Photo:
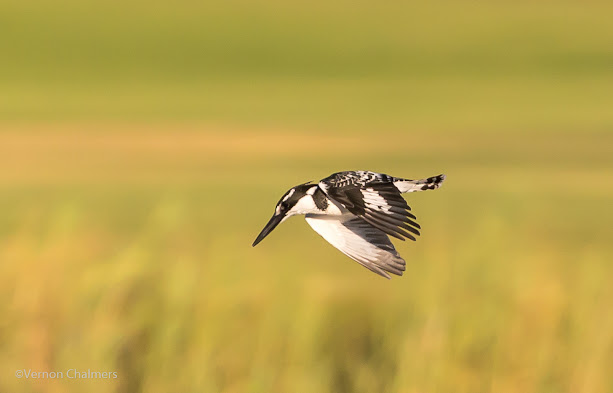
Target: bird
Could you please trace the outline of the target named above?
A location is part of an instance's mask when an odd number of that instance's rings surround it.
[[[390,236],[402,240],[409,239],[415,241],[421,228],[407,203],[400,194],[439,188],[447,176],[443,174],[418,180],[412,180],[369,171],[345,171],[334,173],[316,183],[310,181],[293,187],[284,194],[276,205],[274,214],[252,244],[254,248],[281,223],[290,217],[296,215],[304,215],[306,221],[319,235],[344,254],[369,270],[388,279],[391,279],[390,273],[401,277],[406,268],[406,262],[399,254],[390,240]]]

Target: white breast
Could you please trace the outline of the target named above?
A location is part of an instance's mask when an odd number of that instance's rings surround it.
[[[291,210],[290,215],[304,215],[308,214],[321,215],[326,215],[337,216],[342,215],[348,213],[347,209],[346,209],[339,203],[332,200],[328,199],[328,204],[325,211],[323,211],[318,208],[313,200],[312,193],[307,193],[305,197],[301,198]]]
[[[301,198],[291,210],[291,214],[303,215],[311,213],[321,212],[317,208],[311,195],[306,195]]]
[[[339,203],[328,198],[328,205],[325,212],[326,215],[331,215],[338,216],[343,215],[348,213],[348,210],[345,208],[340,204]]]

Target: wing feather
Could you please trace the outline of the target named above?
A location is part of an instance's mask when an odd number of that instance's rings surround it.
[[[387,234],[401,240],[409,239],[416,240],[414,235],[419,236],[420,225],[414,221],[416,217],[409,212],[410,208],[393,183],[377,179],[368,183],[352,182],[344,182],[340,185],[328,178],[320,182],[321,189],[332,199],[341,204],[356,216],[360,217],[373,226]]]
[[[392,220],[392,219],[383,215],[378,215],[367,212],[364,217],[365,220],[375,227],[379,226],[383,226],[387,228],[391,231],[393,231],[400,235],[399,239],[404,241],[404,238],[408,238],[415,241],[415,237],[406,231],[413,232],[418,236],[420,232],[404,223]]]
[[[409,225],[418,224],[404,216],[396,214],[386,214],[382,212],[373,211],[375,212],[369,212],[366,214],[370,214],[376,218],[386,222],[393,225],[403,228],[417,235],[420,235],[420,232],[416,229]]]
[[[355,217],[348,219],[342,216],[333,217],[329,216],[307,215],[306,220],[309,225],[328,242],[343,253],[371,271],[389,279],[391,274],[402,275],[405,270],[405,262],[395,249],[389,238],[385,233],[371,225],[361,218]]]

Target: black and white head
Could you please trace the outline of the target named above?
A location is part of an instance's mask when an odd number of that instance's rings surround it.
[[[308,214],[322,211],[320,201],[316,204],[313,196],[317,191],[321,192],[317,184],[309,184],[312,182],[308,182],[294,187],[287,191],[279,201],[276,206],[275,211],[272,217],[257,237],[253,244],[254,247],[260,242],[281,223],[291,216]]]

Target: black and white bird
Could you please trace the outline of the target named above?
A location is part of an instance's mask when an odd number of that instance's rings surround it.
[[[343,253],[371,271],[389,279],[389,273],[401,276],[405,270],[405,260],[398,254],[388,235],[403,240],[407,239],[416,240],[420,227],[401,193],[438,189],[445,178],[445,174],[419,180],[410,180],[368,171],[347,171],[335,173],[315,184],[308,182],[294,187],[285,193],[276,206],[274,214],[254,242],[253,246],[257,245],[279,224],[294,215],[304,215],[307,222],[318,234]]]

